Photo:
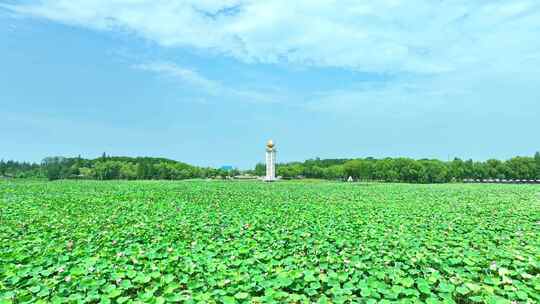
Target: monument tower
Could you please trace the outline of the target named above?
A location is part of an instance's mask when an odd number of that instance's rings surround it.
[[[275,163],[276,161],[276,152],[275,145],[272,140],[269,140],[266,145],[266,175],[264,179],[266,181],[275,181],[276,179]]]

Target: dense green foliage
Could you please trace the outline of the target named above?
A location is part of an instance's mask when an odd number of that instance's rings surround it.
[[[416,183],[443,183],[468,179],[509,179],[532,180],[540,179],[540,152],[533,157],[515,157],[506,161],[492,159],[484,162],[456,159],[446,162],[438,160],[426,159],[417,160],[406,158],[392,158],[376,159],[372,158],[356,159],[313,159],[302,162],[297,162],[278,164],[276,173],[284,178],[293,178],[302,177],[335,180],[350,177],[367,181],[401,182]],[[234,176],[242,172],[235,170],[228,170],[197,167],[180,162],[163,158],[137,157],[112,157],[104,155],[96,159],[53,157],[45,158],[41,164],[20,163],[12,161],[0,161],[0,177],[4,176],[26,178],[33,177],[42,178],[46,177],[50,180],[63,179],[87,179],[110,180],[120,179],[131,180],[146,180],[150,179],[177,180],[197,178]],[[265,176],[265,164],[257,164],[254,169],[245,172],[260,176]]]
[[[162,303],[166,302],[209,303],[409,303],[540,303],[540,187],[536,185],[462,185],[361,184],[310,182],[259,183],[255,182],[154,181],[136,182],[61,181],[57,182],[18,181],[0,182],[0,303],[98,303]]]
[[[42,167],[38,164],[25,162],[8,161],[0,160],[0,178],[4,177],[27,178],[40,178],[44,176]]]
[[[374,181],[420,183],[442,183],[467,179],[525,179],[529,180],[540,179],[540,152],[533,157],[515,157],[506,161],[492,159],[484,162],[476,162],[472,160],[464,161],[458,158],[447,162],[429,159],[416,160],[407,158],[392,158],[376,159],[372,158],[356,159],[320,159],[308,160],[302,163],[298,162],[277,165],[277,174],[286,178],[301,176],[310,178],[339,179],[350,176],[361,180]],[[259,163],[255,168],[255,174],[264,175],[265,166]]]
[[[49,180],[66,179],[86,179],[109,180],[119,179],[134,180],[146,180],[150,179],[171,180],[212,177],[219,176],[223,177],[237,174],[237,171],[228,171],[217,169],[196,167],[185,163],[163,158],[139,157],[135,158],[129,157],[113,157],[105,155],[96,159],[84,159],[80,157],[73,158],[57,157],[48,157],[43,160],[41,164],[36,164],[20,163],[12,161],[5,162],[0,160],[0,177],[4,176],[26,178],[48,178]]]

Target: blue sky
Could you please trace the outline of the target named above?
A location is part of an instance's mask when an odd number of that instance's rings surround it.
[[[276,140],[280,162],[314,158],[409,156],[446,159],[455,156],[480,160],[532,154],[540,148],[540,3],[534,0],[491,1],[445,1],[411,0],[345,1],[141,0],[70,0],[12,1],[0,0],[0,158],[36,161],[51,155],[97,157],[104,151],[111,155],[161,156],[200,165],[220,166],[227,163],[246,169],[263,160],[265,141],[270,138]]]

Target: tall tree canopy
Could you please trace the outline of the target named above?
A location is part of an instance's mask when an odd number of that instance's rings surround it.
[[[432,159],[389,158],[377,159],[373,158],[341,159],[310,159],[303,162],[282,163],[277,165],[277,174],[285,178],[299,178],[344,179],[350,176],[356,179],[371,181],[422,183],[442,183],[467,179],[514,179],[527,180],[540,179],[540,151],[532,157],[515,157],[505,161],[493,159],[481,162],[456,158],[450,161],[444,161]],[[58,156],[45,158],[40,164],[0,160],[0,177],[24,178],[73,179],[93,179],[102,180],[121,179],[130,180],[155,179],[176,180],[197,178],[233,176],[242,173],[250,173],[260,176],[265,176],[265,165],[261,163],[257,164],[254,169],[243,172],[239,171],[197,167],[181,162],[163,158],[141,157],[118,157],[104,154],[97,159],[86,159],[79,157],[69,158]]]

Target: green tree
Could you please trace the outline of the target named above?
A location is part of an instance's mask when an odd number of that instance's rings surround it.
[[[86,167],[82,167],[80,168],[79,169],[80,175],[82,175],[82,177],[87,179],[89,178],[93,178],[95,177],[95,173],[93,169],[91,168]]]
[[[506,162],[509,168],[513,174],[512,178],[521,179],[532,179],[536,178],[536,171],[537,167],[536,166],[535,159],[531,157],[514,157]]]
[[[333,165],[324,169],[324,177],[327,179],[340,179],[344,178],[345,174],[344,166],[342,165]]]
[[[449,181],[450,179],[448,175],[448,169],[445,163],[439,160],[427,160],[422,162],[423,168],[424,168],[422,176],[422,182],[431,183],[444,183]]]
[[[258,176],[265,176],[266,172],[266,165],[262,163],[257,163],[255,167],[255,175]]]
[[[462,160],[458,158],[454,158],[448,165],[449,174],[450,178],[458,181],[462,181],[463,179],[467,178],[466,174],[465,164]]]
[[[107,180],[118,179],[120,175],[120,168],[122,163],[117,161],[108,160],[106,161],[100,161],[96,163],[94,169],[96,178],[100,180]]]
[[[536,152],[534,157],[536,166],[536,179],[540,179],[540,152]]]
[[[65,158],[61,157],[47,157],[42,161],[42,165],[45,170],[47,178],[51,181],[53,180],[57,180],[62,178],[62,165],[65,161]]]
[[[6,164],[3,159],[1,160],[0,161],[0,176],[5,176],[7,167]]]
[[[123,162],[120,167],[119,172],[119,178],[123,179],[132,180],[137,178],[137,165],[132,163],[127,162]]]
[[[353,159],[355,160],[350,160],[346,162],[343,166],[344,173],[345,173],[347,177],[350,176],[354,178],[359,178],[361,174],[362,165],[362,161],[358,159]]]

